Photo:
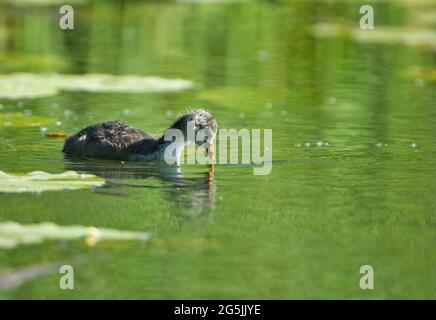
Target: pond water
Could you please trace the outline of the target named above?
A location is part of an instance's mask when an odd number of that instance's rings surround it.
[[[436,171],[435,44],[435,1],[387,1],[374,5],[376,30],[358,31],[360,3],[352,1],[199,1],[195,3],[120,1],[69,1],[75,8],[75,30],[61,30],[58,26],[58,7],[45,0],[35,7],[19,0],[12,2],[0,1],[0,74],[20,73],[100,74],[150,76],[191,80],[194,87],[172,92],[87,92],[80,90],[49,91],[44,80],[24,89],[46,94],[20,98],[4,97],[17,88],[0,87],[0,169],[8,174],[25,174],[35,170],[59,174],[69,169],[105,178],[105,186],[75,190],[0,194],[0,222],[13,221],[22,224],[50,222],[63,226],[82,225],[152,233],[151,241],[103,241],[94,245],[81,240],[49,240],[36,244],[22,244],[12,249],[0,248],[0,280],[15,272],[23,281],[0,290],[0,298],[229,298],[280,299],[301,298],[436,298]],[[273,129],[273,163],[270,175],[253,176],[253,165],[216,165],[213,176],[205,165],[183,165],[180,170],[166,165],[65,159],[61,151],[64,139],[48,139],[41,131],[71,133],[92,123],[118,119],[158,136],[189,106],[206,107],[216,118],[220,128]],[[61,262],[75,264],[75,290],[60,290],[58,269],[24,278],[21,271]],[[375,290],[362,290],[359,286],[361,265],[374,267]],[[319,31],[321,24],[337,25],[344,30],[325,34]],[[386,30],[378,38],[361,34]]]

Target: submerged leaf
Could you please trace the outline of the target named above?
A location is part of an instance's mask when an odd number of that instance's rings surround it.
[[[84,239],[88,245],[95,245],[98,241],[107,240],[140,240],[144,241],[150,239],[150,234],[143,232],[128,231],[104,228],[99,228],[76,225],[70,226],[62,226],[49,222],[45,222],[37,224],[22,225],[16,222],[8,221],[0,223],[0,248],[6,249],[10,249],[22,244],[30,244],[39,243],[45,240],[69,240]]]
[[[58,94],[61,90],[70,91],[103,92],[149,93],[174,92],[189,89],[193,87],[192,81],[181,79],[168,79],[152,76],[144,76],[122,75],[120,76],[105,74],[66,75],[62,74],[43,74],[21,73],[14,73],[0,76],[0,98],[16,99],[23,98],[36,98],[49,96]]]
[[[66,138],[68,135],[66,133],[60,132],[51,132],[46,134],[46,137],[51,138]]]
[[[12,193],[33,192],[37,192],[61,190],[71,190],[96,187],[101,186],[105,183],[104,179],[91,174],[80,174],[74,171],[68,171],[58,174],[51,174],[46,172],[38,171],[31,172],[24,175],[18,175],[10,174],[0,171],[0,193]]]

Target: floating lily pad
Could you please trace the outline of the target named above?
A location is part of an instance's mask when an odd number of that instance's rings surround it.
[[[9,74],[0,76],[0,98],[12,99],[33,98],[37,98],[55,95],[59,92],[59,88],[50,81],[46,81],[38,75],[26,74]]]
[[[23,175],[8,174],[4,172],[0,171],[0,193],[12,193],[33,192],[37,192],[61,190],[71,190],[91,188],[101,186],[105,183],[104,179],[91,174],[80,174],[74,171],[68,171],[58,174],[51,174],[46,172],[38,171],[31,172]]]
[[[436,31],[429,29],[406,28],[392,27],[381,27],[377,26],[375,30],[363,30],[359,28],[352,28],[343,25],[326,23],[320,23],[313,26],[314,34],[318,37],[324,38],[335,37],[349,37],[355,41],[369,43],[394,44],[400,44],[409,46],[428,47],[426,48],[436,49]]]
[[[146,240],[150,239],[150,234],[143,232],[126,231],[104,228],[99,228],[76,225],[70,226],[62,226],[49,222],[35,224],[23,225],[16,222],[0,222],[0,248],[7,249],[14,248],[19,245],[32,244],[40,243],[45,240],[71,240],[84,239],[88,245],[95,245],[98,241],[113,240]]]
[[[16,112],[7,112],[3,113],[0,113],[0,128],[9,127],[21,128],[22,127],[31,127],[44,125],[49,124],[54,122],[55,120],[51,118],[42,116],[26,115],[22,113]]]
[[[174,92],[192,88],[193,84],[191,81],[182,79],[168,79],[152,76],[142,76],[124,75],[120,76],[105,74],[67,75],[59,74],[43,74],[21,73],[15,73],[0,76],[0,98],[16,99],[23,98],[36,98],[50,96],[58,94],[61,90],[70,91],[103,92],[149,93]]]
[[[118,76],[103,74],[88,74],[86,75],[53,75],[54,81],[58,82],[59,89],[74,91],[107,92],[130,92],[134,93],[149,92],[159,92],[178,91],[192,88],[192,82],[188,80],[178,79],[168,79],[152,76],[146,76],[148,77],[126,75]]]

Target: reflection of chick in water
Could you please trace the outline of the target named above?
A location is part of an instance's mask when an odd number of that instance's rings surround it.
[[[214,184],[214,174],[213,167],[210,167],[208,171],[197,171],[184,174],[181,167],[168,165],[160,163],[125,163],[123,164],[105,160],[89,160],[73,158],[66,158],[65,163],[66,169],[86,173],[91,173],[107,180],[105,188],[115,189],[136,188],[164,188],[167,196],[168,200],[180,207],[192,209],[194,214],[199,214],[203,209],[212,208],[215,201],[215,194],[216,188]],[[155,179],[162,182],[162,186],[152,185],[143,180],[149,179]]]

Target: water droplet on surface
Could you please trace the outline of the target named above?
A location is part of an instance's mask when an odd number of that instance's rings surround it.
[[[329,97],[329,104],[336,104],[337,101],[335,97],[331,97],[330,99]]]
[[[56,121],[55,125],[56,124],[58,126],[62,126],[62,122],[60,121]]]
[[[410,147],[414,149],[418,147],[419,146],[415,143],[411,143],[413,144],[410,144]]]

